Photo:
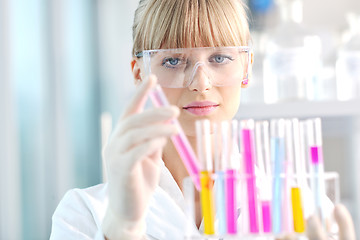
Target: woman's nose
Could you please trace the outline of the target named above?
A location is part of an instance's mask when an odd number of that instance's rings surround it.
[[[189,85],[189,89],[192,91],[197,91],[202,92],[210,90],[212,87],[211,80],[210,82],[211,77],[207,70],[205,65],[202,63],[196,63],[193,69],[193,71],[191,75],[189,80],[190,84]]]

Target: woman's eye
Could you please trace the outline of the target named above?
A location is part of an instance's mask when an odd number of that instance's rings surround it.
[[[164,58],[163,65],[166,67],[174,67],[178,66],[181,62],[182,61],[178,58],[166,58],[165,60]]]
[[[216,55],[215,60],[217,63],[222,63],[223,62],[225,58],[222,56],[217,56]]]
[[[213,56],[210,60],[210,62],[221,63],[223,64],[228,63],[228,62],[234,60],[231,57],[222,55],[217,55]]]
[[[169,59],[169,63],[172,65],[177,65],[179,61],[179,59]]]

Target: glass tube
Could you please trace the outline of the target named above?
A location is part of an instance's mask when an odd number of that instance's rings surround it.
[[[270,148],[269,125],[269,121],[256,121],[255,126],[256,152],[257,165],[259,169],[259,174],[261,187],[259,196],[260,196],[261,207],[262,217],[262,222],[263,232],[267,233],[271,232],[271,197],[272,199],[271,192],[271,177]]]
[[[284,171],[285,151],[285,145],[284,141],[285,133],[285,123],[284,119],[272,119],[271,122],[271,156],[273,167],[273,188],[272,211],[273,209],[272,216],[272,221],[273,233],[277,234],[282,231],[282,215],[284,210],[282,208],[282,197],[283,183],[281,177],[281,173],[282,175]]]
[[[324,178],[323,154],[322,149],[322,141],[321,118],[316,118],[314,119],[310,119],[306,120],[307,135],[310,163],[311,185],[313,192],[315,204],[315,212],[321,220],[324,226],[325,223],[323,206],[325,193]]]
[[[223,138],[223,132],[221,123],[213,123],[214,138],[213,139],[214,153],[215,177],[216,175],[215,185],[216,193],[215,191],[216,203],[216,216],[218,223],[218,231],[219,235],[224,235],[227,233],[226,216],[226,212],[225,205],[226,207],[225,198],[226,194],[225,193],[225,171],[226,167],[225,162],[225,158],[226,154],[222,153],[224,148],[223,145],[227,145],[225,140]]]
[[[204,220],[204,233],[208,235],[215,234],[215,228],[214,224],[215,216],[214,204],[213,189],[213,169],[211,147],[210,122],[209,120],[201,120],[196,122],[197,149],[201,165],[200,178],[200,186],[201,184],[200,192],[200,196],[202,213]]]
[[[172,136],[171,139],[176,149],[179,154],[182,161],[189,174],[192,178],[194,182],[195,187],[199,190],[200,188],[200,184],[198,176],[199,174],[199,163],[194,152],[177,119],[172,120],[172,122],[178,129],[178,134]],[[158,84],[150,94],[150,97],[153,103],[156,107],[163,106],[169,106],[168,101],[161,87]]]
[[[258,198],[256,184],[255,168],[255,164],[256,160],[255,161],[254,144],[255,146],[254,139],[254,120],[251,119],[247,120],[241,120],[241,142],[243,157],[243,161],[244,165],[243,167],[244,173],[246,180],[247,193],[248,201],[248,217],[249,223],[250,233],[259,233],[258,205]]]

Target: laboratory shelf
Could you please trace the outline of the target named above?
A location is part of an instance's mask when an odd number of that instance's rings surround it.
[[[239,109],[236,115],[236,118],[241,119],[251,118],[258,119],[265,119],[282,117],[286,118],[291,117],[305,118],[312,117],[349,117],[360,116],[360,98],[355,100],[343,101],[308,101],[288,102],[272,104],[256,103],[250,103],[242,104]]]

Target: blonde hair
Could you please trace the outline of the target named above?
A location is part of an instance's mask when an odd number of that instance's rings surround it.
[[[250,36],[246,12],[244,6],[240,0],[140,0],[139,5],[135,13],[133,28],[133,48],[132,52],[134,56],[143,50],[166,48],[210,47],[227,46],[244,46],[248,45]]]

